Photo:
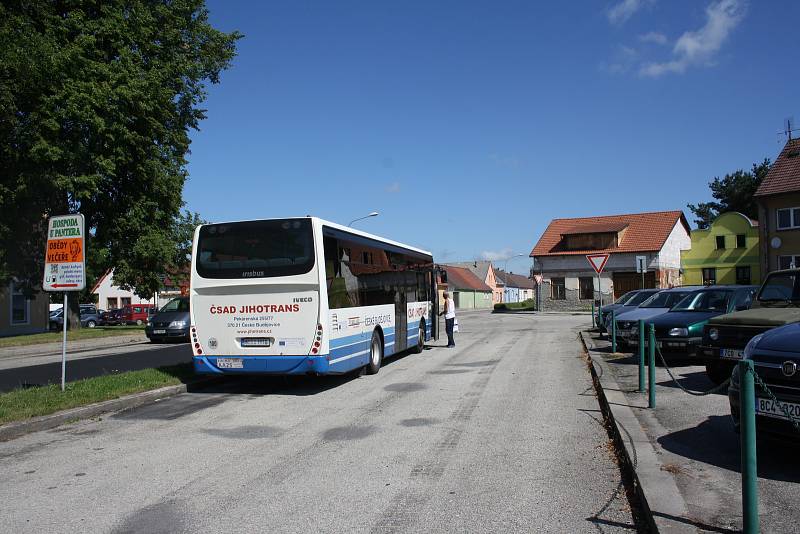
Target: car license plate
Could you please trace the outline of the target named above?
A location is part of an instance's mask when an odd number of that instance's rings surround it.
[[[166,334],[166,330],[162,329],[157,329],[159,330],[153,330],[153,333],[156,334]]]
[[[755,410],[760,415],[780,419],[788,419],[781,406],[785,407],[789,414],[794,418],[800,418],[800,404],[781,401],[776,402],[770,399],[762,398],[756,398],[755,403],[756,403]]]
[[[216,361],[218,368],[239,369],[243,369],[243,359],[239,358],[218,358]]]
[[[734,349],[726,349],[722,348],[724,349],[720,349],[720,357],[726,359],[733,359],[740,360],[742,359],[743,351]]]

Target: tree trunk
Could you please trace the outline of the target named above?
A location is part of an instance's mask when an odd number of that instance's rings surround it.
[[[79,292],[70,292],[68,303],[68,310],[66,310],[68,317],[68,330],[76,330],[81,328],[80,317],[80,311]]]

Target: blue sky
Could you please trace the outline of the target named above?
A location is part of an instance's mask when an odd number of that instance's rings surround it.
[[[185,198],[188,208],[213,221],[313,214],[342,224],[376,209],[380,216],[356,223],[356,227],[431,250],[439,262],[504,257],[530,251],[551,218],[679,209],[692,218],[685,204],[709,200],[708,180],[778,154],[784,140],[778,133],[786,116],[800,117],[799,78],[797,48],[800,1],[749,2],[733,0],[646,0],[547,2],[326,2],[243,2],[208,0],[212,23],[221,30],[243,32],[234,66],[223,74],[221,84],[209,87],[208,117],[193,136]],[[510,271],[525,272],[531,260],[522,257],[509,262]]]

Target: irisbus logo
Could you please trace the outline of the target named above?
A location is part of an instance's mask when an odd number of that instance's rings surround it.
[[[254,271],[243,271],[242,273],[242,277],[263,277],[264,275],[264,271],[256,271],[252,270]]]

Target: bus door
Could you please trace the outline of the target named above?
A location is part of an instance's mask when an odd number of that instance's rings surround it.
[[[407,348],[408,337],[407,324],[407,317],[408,313],[406,291],[402,280],[395,288],[395,334],[394,338],[395,342],[394,349],[395,354]],[[397,273],[398,276],[402,277],[403,273]]]
[[[428,275],[429,279],[429,302],[431,302],[431,336],[432,340],[438,340],[439,336],[439,304],[437,278],[437,270],[433,269]]]

